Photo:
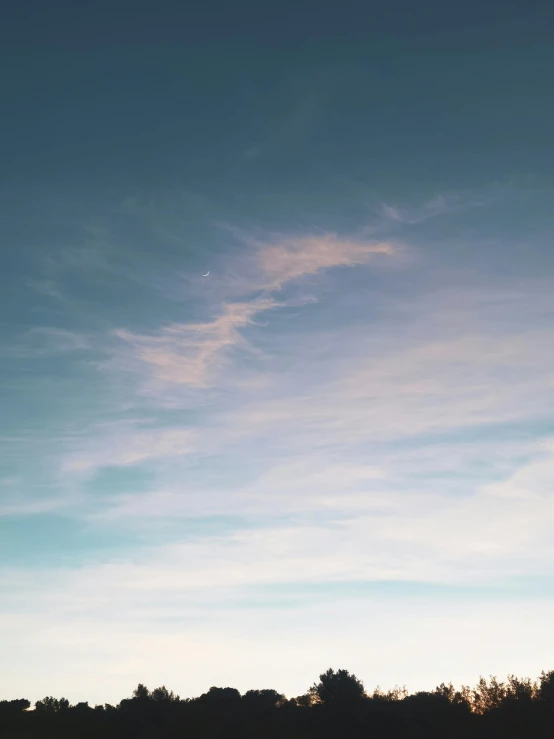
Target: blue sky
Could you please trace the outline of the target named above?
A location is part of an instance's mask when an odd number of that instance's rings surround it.
[[[0,649],[2,698],[64,695],[73,701],[117,702],[141,682],[166,685],[188,697],[212,686],[271,687],[298,695],[328,666],[346,667],[371,686],[400,683],[415,691],[446,681],[473,683],[482,673],[536,675],[553,664],[554,385],[553,98],[552,6],[548,3],[336,3],[112,2],[82,7],[70,2],[20,3],[9,10],[0,41],[2,64],[0,343]]]

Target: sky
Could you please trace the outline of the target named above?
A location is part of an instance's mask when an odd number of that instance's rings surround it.
[[[195,697],[214,685],[302,694],[327,667],[349,669],[371,689],[405,684],[412,692],[446,682],[474,684],[481,674],[535,676],[554,667],[554,486],[554,195],[552,2],[281,1],[267,2],[100,0],[94,3],[20,1],[5,10],[0,35],[0,253],[0,699],[66,697],[73,702],[118,703],[141,682]]]

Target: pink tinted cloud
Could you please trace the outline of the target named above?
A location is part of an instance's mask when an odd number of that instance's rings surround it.
[[[210,322],[200,323],[175,323],[161,328],[157,335],[134,334],[123,330],[117,331],[116,335],[125,340],[131,347],[136,358],[150,367],[150,371],[159,380],[167,382],[201,387],[208,386],[210,369],[220,361],[221,353],[228,346],[245,343],[238,329],[251,323],[256,314],[277,307],[277,303],[271,299],[261,299],[250,302],[226,304],[222,315]]]
[[[273,290],[279,289],[287,282],[307,275],[314,274],[321,270],[341,266],[352,266],[366,263],[378,255],[391,256],[396,252],[391,244],[384,242],[371,243],[360,240],[343,239],[334,234],[326,234],[321,236],[292,237],[275,244],[265,245],[260,251],[258,257],[261,268],[270,281],[267,287]]]

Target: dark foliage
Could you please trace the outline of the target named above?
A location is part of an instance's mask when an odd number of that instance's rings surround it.
[[[231,687],[214,687],[196,699],[181,699],[164,686],[151,691],[143,684],[138,685],[131,698],[125,699],[116,707],[109,705],[91,707],[85,701],[72,706],[65,698],[46,697],[36,703],[33,711],[27,699],[0,701],[0,736],[6,739],[65,739],[76,737],[87,739],[174,739],[192,737],[200,739],[323,739],[339,737],[347,739],[489,739],[494,736],[508,739],[553,736],[554,712],[554,671],[542,674],[537,681],[509,676],[506,682],[481,678],[475,688],[464,687],[457,691],[452,685],[441,684],[435,690],[408,694],[405,689],[396,688],[386,693],[378,689],[369,695],[360,680],[347,671],[328,669],[304,695],[290,699],[274,690],[250,690],[243,694]]]

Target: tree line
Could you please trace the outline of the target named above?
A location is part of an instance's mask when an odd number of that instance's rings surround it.
[[[432,691],[421,691],[411,694],[403,687],[383,692],[379,687],[370,694],[356,676],[343,669],[328,669],[304,695],[289,699],[273,689],[250,690],[242,694],[233,687],[213,687],[197,698],[182,699],[164,686],[151,690],[140,683],[131,696],[115,706],[107,704],[91,706],[85,701],[72,706],[66,698],[47,697],[36,702],[33,710],[27,699],[0,701],[0,736],[4,739],[62,739],[78,737],[85,739],[332,739],[442,739],[495,738],[512,739],[554,736],[554,671],[543,672],[537,680],[509,676],[506,681],[481,678],[474,688],[465,686],[458,690],[451,685],[443,683]]]

